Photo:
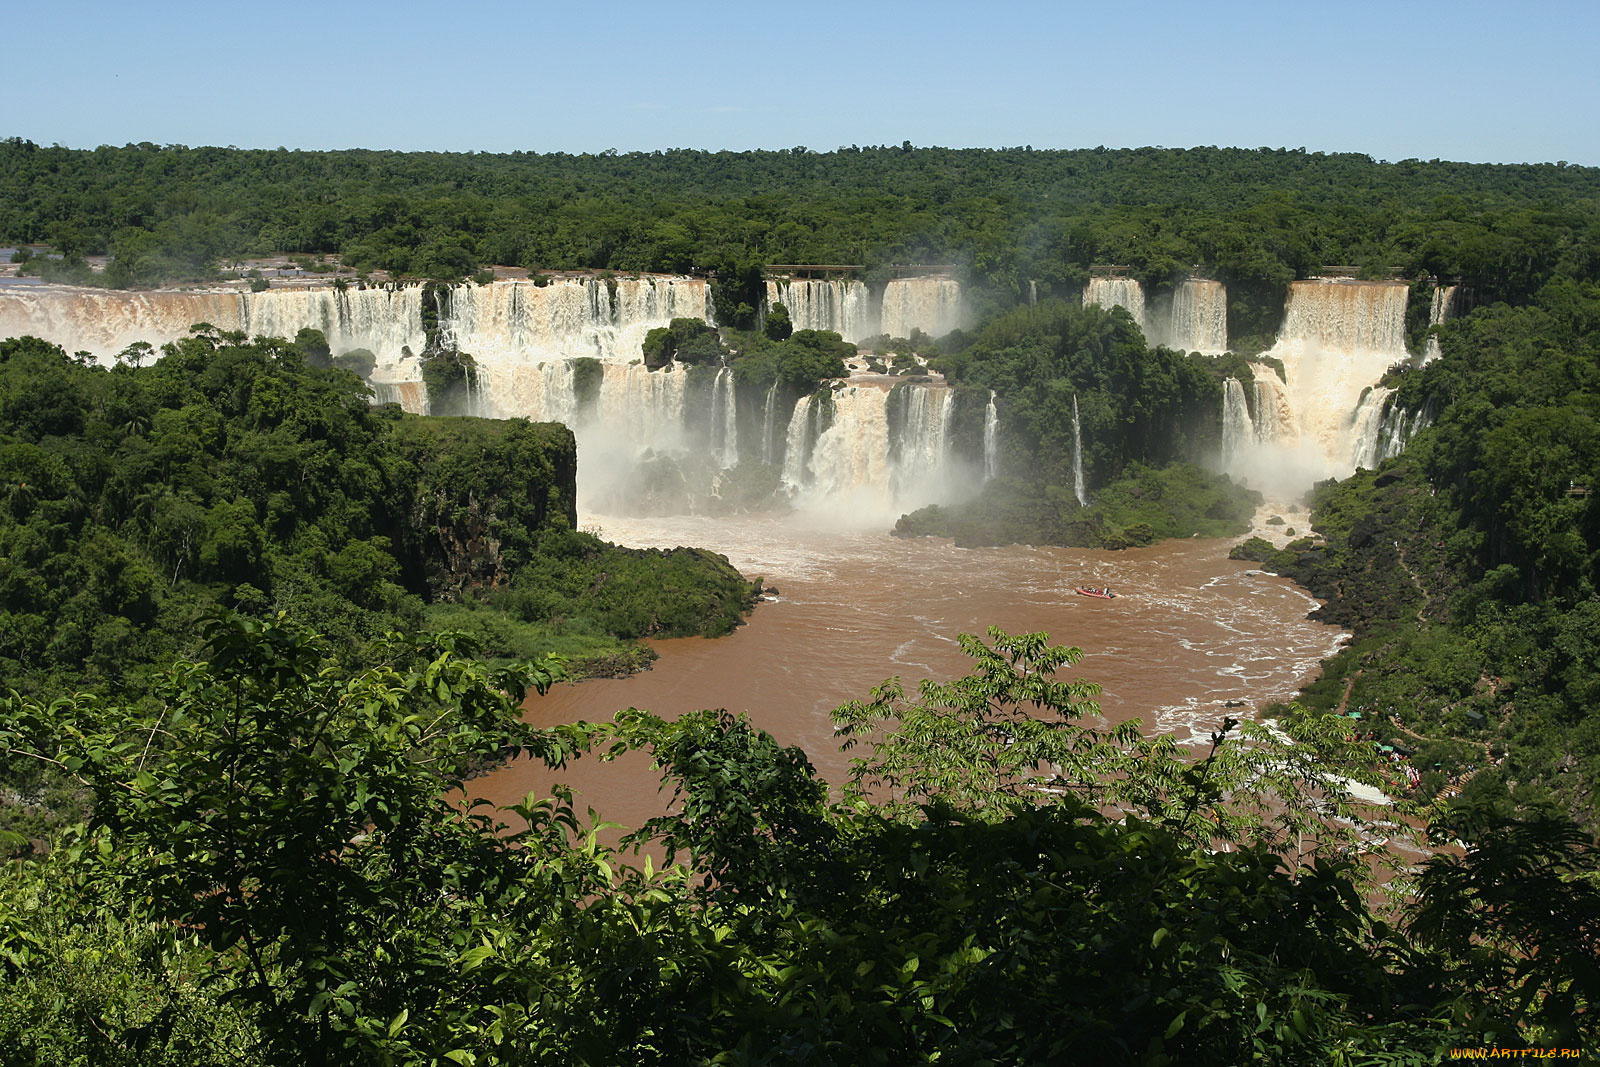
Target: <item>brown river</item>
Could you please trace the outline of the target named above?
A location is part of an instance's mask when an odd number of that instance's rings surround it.
[[[525,704],[528,721],[547,724],[604,719],[630,705],[671,716],[706,707],[742,712],[784,743],[801,745],[825,779],[839,781],[847,764],[833,735],[828,712],[895,675],[910,689],[925,676],[944,681],[962,675],[970,663],[956,645],[957,633],[983,633],[991,624],[1013,632],[1046,631],[1055,642],[1083,648],[1084,658],[1069,675],[1102,685],[1102,712],[1109,722],[1139,718],[1145,729],[1199,742],[1242,700],[1246,711],[1292,695],[1345,638],[1345,631],[1306,619],[1316,600],[1289,581],[1226,558],[1232,540],[1185,540],[1121,552],[1017,546],[968,550],[930,539],[899,540],[882,533],[829,530],[766,517],[630,519],[588,516],[584,525],[617,543],[646,547],[697,545],[723,552],[748,577],[762,576],[779,596],[759,603],[745,625],[722,639],[677,639],[652,642],[660,657],[652,670],[626,678],[563,684]],[[471,784],[473,794],[504,805],[563,781],[602,817],[633,827],[663,809],[666,800],[645,757],[607,763],[585,758],[557,773],[526,759],[514,761]],[[1117,599],[1100,600],[1074,594],[1076,586],[1111,586]]]

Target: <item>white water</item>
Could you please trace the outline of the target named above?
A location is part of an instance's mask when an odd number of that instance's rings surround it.
[[[1197,351],[1209,354],[1219,354],[1227,350],[1227,293],[1222,283],[1204,279],[1185,279],[1175,286],[1171,295],[1148,305],[1141,284],[1131,278],[1092,278],[1083,295],[1083,304],[1125,308],[1139,325],[1149,345],[1162,345],[1186,352]]]
[[[900,386],[904,415],[897,449],[891,449],[890,405],[891,381],[856,381],[831,390],[832,423],[818,435],[815,426],[818,395],[803,397],[796,405],[788,427],[782,482],[796,508],[842,527],[889,526],[900,514],[931,503],[947,502],[963,491],[964,485],[950,458],[950,426],[954,394],[941,384],[909,383]]]
[[[1073,400],[1073,469],[1075,497],[1080,506],[1087,506],[1089,502],[1087,495],[1082,460],[1081,428],[1077,397],[1074,393]]]
[[[1198,351],[1207,354],[1219,354],[1228,350],[1226,288],[1219,282],[1200,279],[1186,279],[1175,287],[1172,298],[1170,321],[1161,342],[1171,347],[1186,352]]]
[[[737,425],[733,377],[731,369],[725,367],[718,370],[713,389],[712,400],[712,447],[721,467],[725,469],[736,466],[739,460],[737,441]]]
[[[1321,478],[1347,476],[1362,458],[1374,456],[1382,408],[1361,411],[1362,393],[1377,382],[1392,364],[1409,359],[1405,349],[1405,313],[1408,288],[1404,283],[1313,280],[1291,283],[1279,338],[1268,354],[1283,361],[1287,379],[1282,389],[1264,367],[1257,374],[1256,448],[1237,448],[1225,456],[1225,468],[1260,489],[1288,494]],[[1226,427],[1229,398],[1225,396],[1223,418]]]
[[[1256,434],[1243,384],[1236,379],[1229,377],[1224,382],[1224,397],[1222,427],[1222,456],[1225,469],[1232,469],[1236,461],[1246,449],[1254,445]]]
[[[793,410],[786,435],[781,485],[792,496],[803,492],[811,482],[809,464],[814,438],[811,432],[812,410],[818,398],[813,394],[799,398]]]
[[[644,277],[635,279],[564,278],[541,287],[529,281],[501,281],[488,286],[458,286],[448,291],[440,322],[443,337],[483,365],[500,364],[518,366],[577,357],[592,357],[608,363],[640,360],[642,343],[648,331],[680,317],[707,321],[707,284],[701,279]]]
[[[963,313],[961,287],[954,279],[935,276],[895,279],[888,282],[882,297],[880,331],[892,337],[909,338],[914,328],[936,339],[963,325]]]
[[[986,481],[998,475],[998,415],[995,392],[991,389],[986,409],[983,435],[984,451],[984,477]]]
[[[1432,295],[1429,326],[1438,326],[1454,317],[1455,302],[1459,287],[1451,285],[1437,287]],[[1431,333],[1427,337],[1422,361],[1424,365],[1440,357],[1442,354],[1437,336]]]
[[[781,302],[788,311],[794,329],[830,330],[839,333],[844,340],[854,343],[878,332],[877,323],[872,315],[870,295],[864,282],[851,280],[783,279],[766,282],[768,307]]]
[[[775,380],[766,393],[763,410],[762,463],[769,465],[775,461],[776,408],[778,389],[778,385]]]
[[[372,351],[380,365],[400,363],[402,347],[422,350],[421,287],[337,291],[331,288],[276,289],[255,293],[232,291],[173,291],[125,292],[47,285],[0,290],[0,337],[34,335],[71,351],[87,351],[106,364],[130,344],[141,340],[155,347],[188,336],[191,324],[206,322],[223,331],[240,331],[250,336],[278,336],[292,339],[301,328],[322,330],[335,356],[359,347]]]
[[[1380,437],[1386,406],[1394,391],[1388,387],[1373,386],[1357,408],[1352,431],[1352,446],[1351,463],[1356,468],[1375,468],[1384,457],[1380,453]]]
[[[1292,415],[1286,401],[1284,386],[1269,367],[1258,366],[1256,370],[1253,395],[1256,402],[1255,413],[1255,437],[1257,442],[1263,444],[1275,441],[1293,439],[1296,432]]]
[[[1151,331],[1145,315],[1145,303],[1142,287],[1136,279],[1096,277],[1091,278],[1083,295],[1084,306],[1097,305],[1108,309],[1114,306],[1120,306],[1127,310],[1151,344],[1156,342],[1151,338]]]
[[[1400,454],[1416,434],[1429,423],[1423,410],[1409,412],[1393,403],[1393,390],[1375,386],[1357,410],[1352,461],[1356,467],[1375,469],[1384,461]]]

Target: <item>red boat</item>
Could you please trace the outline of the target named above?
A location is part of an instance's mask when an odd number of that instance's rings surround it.
[[[1117,595],[1108,588],[1099,589],[1084,587],[1077,587],[1075,591],[1080,595],[1103,599],[1113,599]]]

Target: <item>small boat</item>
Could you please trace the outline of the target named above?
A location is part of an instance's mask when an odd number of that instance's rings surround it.
[[[1103,599],[1113,599],[1117,595],[1108,588],[1101,588],[1077,587],[1075,591],[1080,595]]]

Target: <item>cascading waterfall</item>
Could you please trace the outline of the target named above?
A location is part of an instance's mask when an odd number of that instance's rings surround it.
[[[1091,279],[1083,295],[1083,304],[1105,307],[1120,306],[1127,310],[1139,326],[1149,345],[1163,345],[1186,352],[1197,351],[1208,354],[1227,352],[1227,293],[1222,283],[1205,279],[1188,278],[1178,283],[1169,298],[1163,297],[1148,305],[1141,285],[1136,279],[1103,277]]]
[[[707,284],[700,279],[643,277],[631,279],[563,278],[542,286],[529,281],[501,281],[485,286],[465,285],[451,289],[439,323],[445,339],[483,364],[498,362],[524,364],[584,356],[607,362],[627,362],[638,358],[647,331],[681,317],[707,320]]]
[[[730,368],[724,367],[717,371],[712,394],[712,449],[723,469],[735,467],[738,462],[736,411],[732,372]]]
[[[1388,387],[1374,386],[1365,395],[1358,406],[1353,418],[1351,463],[1356,468],[1375,468],[1383,457],[1379,456],[1381,435],[1386,409],[1394,391]]]
[[[1361,402],[1354,419],[1352,464],[1374,470],[1384,461],[1400,454],[1416,434],[1429,423],[1423,410],[1409,412],[1394,403],[1394,390],[1376,385]]]
[[[1222,423],[1222,440],[1223,462],[1226,467],[1232,467],[1242,452],[1256,443],[1256,430],[1250,412],[1244,386],[1238,379],[1225,378]]]
[[[1436,287],[1432,295],[1429,324],[1431,327],[1440,325],[1454,317],[1455,302],[1459,287],[1454,285]],[[1424,353],[1422,361],[1424,365],[1439,358],[1442,354],[1437,336],[1430,332],[1426,339]]]
[[[933,337],[941,337],[962,325],[963,313],[961,287],[954,279],[936,276],[893,279],[888,282],[882,297],[880,332],[893,337],[910,337],[913,328]]]
[[[1114,306],[1120,306],[1126,309],[1148,339],[1151,335],[1151,328],[1146,318],[1143,288],[1136,279],[1124,278],[1096,277],[1091,278],[1083,295],[1084,306],[1095,305],[1108,309]]]
[[[990,480],[998,474],[998,413],[996,403],[996,393],[991,389],[986,409],[983,434],[984,456],[984,480]]]
[[[1079,415],[1077,396],[1073,395],[1073,440],[1074,446],[1073,459],[1074,492],[1079,506],[1087,506],[1089,502],[1087,495],[1082,460],[1081,425]]]
[[[403,410],[415,414],[428,414],[426,391],[421,381],[404,381],[400,382],[376,382],[372,384],[375,404],[398,404]]]
[[[622,428],[629,428],[625,441],[631,447],[646,445],[657,449],[685,447],[686,441],[683,421],[688,373],[680,366],[652,372],[641,364],[603,364],[603,376],[599,395],[597,421],[609,437]]]
[[[773,464],[775,460],[775,446],[776,412],[778,385],[775,380],[766,393],[763,409],[762,462],[767,465]]]
[[[810,458],[811,477],[804,487],[802,503],[825,499],[834,507],[847,505],[856,510],[879,497],[891,483],[887,407],[888,391],[874,386],[850,385],[832,392],[832,422],[815,437]]]
[[[522,364],[505,361],[486,361],[478,364],[478,377],[481,384],[480,392],[484,398],[484,414],[490,417],[526,417],[535,421],[551,421],[576,426],[578,418],[578,405],[574,381],[573,363],[567,360],[555,360],[540,363]]]
[[[830,330],[839,333],[845,341],[855,342],[872,335],[876,324],[872,320],[870,295],[864,282],[849,280],[786,279],[767,281],[766,290],[768,307],[781,302],[788,311],[794,329]]]
[[[322,330],[335,356],[360,347],[373,352],[379,366],[399,364],[404,347],[419,352],[424,344],[420,287],[354,289],[315,288],[271,289],[259,293],[178,291],[122,292],[55,286],[6,287],[0,294],[0,336],[34,335],[73,351],[87,351],[104,364],[137,340],[156,347],[188,336],[191,324],[206,322],[225,332],[240,331],[249,336],[278,336],[293,339],[302,327]]]
[[[798,402],[789,423],[782,483],[798,506],[822,505],[827,513],[889,521],[902,512],[949,499],[955,488],[950,457],[950,430],[954,407],[953,392],[945,385],[907,382],[888,389],[881,381],[822,389]],[[826,405],[830,416],[819,419],[820,405]]]
[[[652,494],[646,508],[694,507],[710,497],[697,479],[740,463],[738,396],[731,367],[715,368],[714,376],[695,374],[695,403],[688,398],[691,369],[678,364],[652,372],[638,359],[644,334],[679,317],[707,319],[707,285],[700,279],[653,277],[611,280],[573,277],[541,285],[515,280],[437,290],[439,339],[474,360],[460,397],[465,413],[563,422],[579,436],[580,501],[624,508],[636,487]],[[108,359],[137,339],[158,343],[187,335],[190,321],[208,321],[221,330],[292,337],[306,326],[324,331],[335,355],[360,347],[374,352],[373,399],[422,414],[430,411],[418,356],[425,348],[421,287],[364,290],[276,289],[258,293],[115,293],[40,286],[0,291],[0,329],[45,336],[72,350],[87,348]],[[775,383],[762,398],[759,445],[749,427],[744,459],[783,467],[783,483],[799,501],[881,522],[909,507],[950,498],[957,486],[950,454],[953,392],[940,382],[901,383],[908,404],[890,463],[886,384],[874,381],[829,388],[799,401],[786,425],[781,387]],[[891,283],[887,310],[894,330],[942,333],[960,321],[960,286],[949,278],[914,278]],[[985,413],[984,469],[992,474],[996,463],[994,398]],[[859,283],[842,284],[848,316],[860,313]],[[685,427],[690,409],[706,421]]]
[[[1275,375],[1263,368],[1259,370],[1254,383],[1255,415],[1255,441],[1260,444],[1267,444],[1277,440],[1292,439],[1295,433],[1292,415],[1286,403],[1283,385]]]
[[[810,459],[817,435],[817,413],[821,406],[816,401],[816,393],[800,397],[793,409],[786,434],[781,484],[792,495],[803,491],[810,482]]]
[[[1227,297],[1225,288],[1220,282],[1191,278],[1180,282],[1173,291],[1171,307],[1170,323],[1161,342],[1180,351],[1218,354],[1227,351]]]
[[[1272,457],[1252,458],[1250,471],[1241,470],[1237,451],[1229,459],[1230,469],[1288,488],[1327,477],[1348,475],[1356,458],[1372,449],[1360,440],[1374,431],[1376,411],[1362,421],[1356,416],[1363,396],[1394,363],[1408,359],[1405,347],[1405,313],[1408,288],[1404,283],[1364,282],[1342,279],[1291,282],[1278,340],[1267,355],[1282,361],[1287,379],[1281,391],[1266,373],[1259,376],[1255,420],[1257,442],[1271,443]]]
[[[897,456],[898,462],[892,478],[892,492],[896,500],[909,499],[925,489],[930,481],[938,476],[944,464],[948,450],[950,420],[953,413],[953,394],[948,388],[934,388],[920,384],[901,385],[905,399],[897,446],[890,451]]]

